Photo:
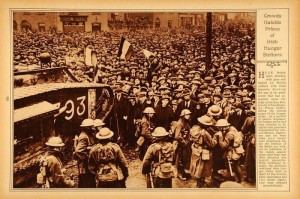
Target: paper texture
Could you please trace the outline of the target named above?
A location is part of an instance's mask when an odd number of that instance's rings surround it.
[[[280,1],[272,0],[242,2],[238,1],[224,1],[220,2],[202,1],[153,1],[145,3],[134,1],[115,1],[111,2],[97,1],[66,1],[60,2],[46,1],[42,3],[38,1],[23,2],[25,1],[6,1],[1,4],[1,24],[3,28],[1,35],[1,77],[2,81],[1,88],[1,105],[2,115],[1,119],[2,133],[1,138],[3,142],[1,156],[2,157],[0,195],[4,198],[10,198],[55,197],[59,198],[72,197],[139,197],[176,197],[200,197],[265,198],[300,198],[298,187],[299,183],[299,152],[298,119],[299,108],[298,93],[298,77],[299,71],[298,67],[299,47],[299,12],[300,5],[298,1]],[[54,11],[65,10],[72,12],[73,9],[88,12],[110,12],[115,10],[121,12],[137,12],[135,10],[157,12],[222,12],[226,13],[235,12],[254,12],[256,16],[255,32],[256,36],[255,51],[255,100],[256,121],[255,125],[256,139],[256,183],[254,187],[244,189],[195,189],[157,190],[153,191],[148,189],[120,190],[115,191],[111,190],[62,190],[48,191],[32,189],[24,189],[18,190],[12,188],[13,180],[12,169],[13,157],[13,142],[14,112],[13,51],[12,46],[13,18],[11,9],[20,9],[29,10],[42,9]],[[83,96],[77,96],[73,99],[74,113],[81,113],[82,109]],[[85,99],[93,104],[96,90],[89,89],[89,95],[94,96]],[[88,110],[89,114],[95,110]],[[69,117],[73,116],[71,111]]]

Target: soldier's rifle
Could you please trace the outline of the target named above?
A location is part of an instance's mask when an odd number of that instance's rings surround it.
[[[231,177],[233,176],[232,168],[231,163],[230,157],[228,155],[227,157],[228,165]]]

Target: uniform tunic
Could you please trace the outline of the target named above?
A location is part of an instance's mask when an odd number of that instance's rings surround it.
[[[67,188],[72,186],[72,185],[71,181],[66,179],[62,171],[63,165],[60,157],[63,155],[61,152],[51,150],[46,153],[46,159],[45,157],[47,164],[47,177],[49,181],[50,188]]]
[[[98,144],[93,147],[90,152],[88,162],[88,166],[90,170],[96,177],[101,167],[104,163],[107,164],[111,164],[115,166],[118,170],[120,172],[121,172],[123,177],[120,177],[123,179],[119,179],[115,181],[109,182],[102,182],[98,180],[97,187],[100,188],[122,188],[120,180],[125,180],[128,176],[128,165],[125,157],[121,149],[117,144],[109,142],[109,143],[102,145],[103,144]],[[103,147],[110,147],[112,150],[113,154],[113,158],[108,162],[104,162],[100,153],[102,151],[99,149]]]
[[[75,153],[78,159],[79,180],[78,187],[81,188],[95,188],[96,184],[95,183],[95,178],[94,174],[92,174],[88,168],[88,156],[91,145],[92,147],[95,143],[95,139],[94,136],[84,131],[82,131],[78,139],[78,143],[75,149]]]
[[[198,142],[192,144],[192,149],[191,162],[190,169],[191,175],[198,179],[202,177],[207,177],[211,176],[212,172],[212,166],[213,162],[212,155],[212,150],[211,150],[216,144],[216,140],[213,140],[211,136],[206,130],[202,129],[201,132]],[[202,160],[202,155],[201,150],[205,149],[209,151],[209,160]]]

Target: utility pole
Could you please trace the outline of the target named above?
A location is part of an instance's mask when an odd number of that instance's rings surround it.
[[[207,12],[206,21],[206,67],[207,71],[211,69],[211,52],[212,36],[212,14],[211,12]]]

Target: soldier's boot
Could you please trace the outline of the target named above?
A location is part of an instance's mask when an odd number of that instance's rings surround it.
[[[201,177],[201,178],[197,180],[197,188],[203,188],[205,183],[205,178]]]

